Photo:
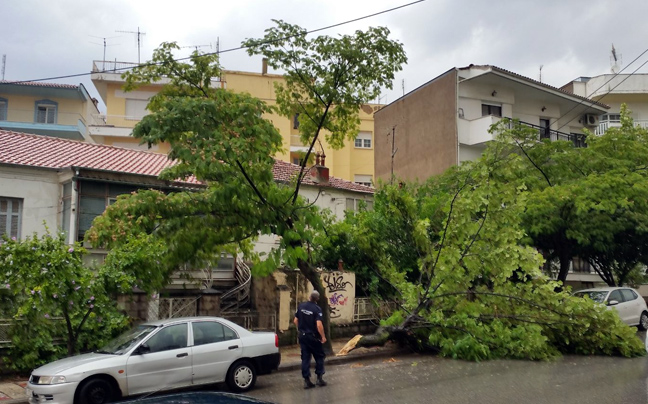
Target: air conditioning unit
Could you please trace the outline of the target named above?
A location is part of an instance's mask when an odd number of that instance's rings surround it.
[[[594,114],[584,114],[582,123],[587,126],[597,126],[599,122],[599,116]]]

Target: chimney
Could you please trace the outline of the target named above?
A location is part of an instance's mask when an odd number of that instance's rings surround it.
[[[262,73],[263,75],[267,75],[268,67],[268,60],[267,58],[263,58],[262,61]]]
[[[338,261],[338,271],[343,271],[344,269],[343,265],[343,261],[344,260],[340,259]]]
[[[322,153],[316,152],[316,161],[315,165],[310,169],[311,178],[315,183],[320,184],[329,184],[329,168],[325,166],[325,156],[323,152]]]

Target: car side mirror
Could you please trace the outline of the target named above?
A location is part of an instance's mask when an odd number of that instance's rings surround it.
[[[615,300],[612,300],[608,301],[608,306],[612,306],[620,304],[619,303],[619,301]]]
[[[141,345],[134,351],[134,354],[139,355],[140,355],[151,352],[150,351],[150,347],[146,344],[145,343]]]

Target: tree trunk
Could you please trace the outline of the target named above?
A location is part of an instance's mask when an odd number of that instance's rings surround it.
[[[564,287],[570,266],[572,257],[567,251],[559,251],[559,258],[560,268],[557,280],[561,282]]]
[[[311,284],[315,290],[319,291],[320,297],[318,304],[322,310],[323,316],[323,325],[327,341],[323,344],[323,348],[326,355],[330,355],[333,353],[331,340],[330,337],[330,311],[327,297],[318,272],[307,262],[303,260],[298,260],[298,266],[301,272]]]

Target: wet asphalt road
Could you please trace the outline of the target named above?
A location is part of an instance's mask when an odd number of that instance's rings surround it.
[[[630,359],[602,357],[568,356],[552,362],[538,362],[505,360],[476,363],[438,358],[429,356],[406,355],[390,359],[376,359],[329,367],[325,377],[330,385],[307,390],[303,389],[300,371],[279,373],[258,377],[256,388],[245,395],[282,404],[301,403],[334,403],[338,404],[385,403],[543,403],[605,403],[624,404],[647,403],[648,357]]]

